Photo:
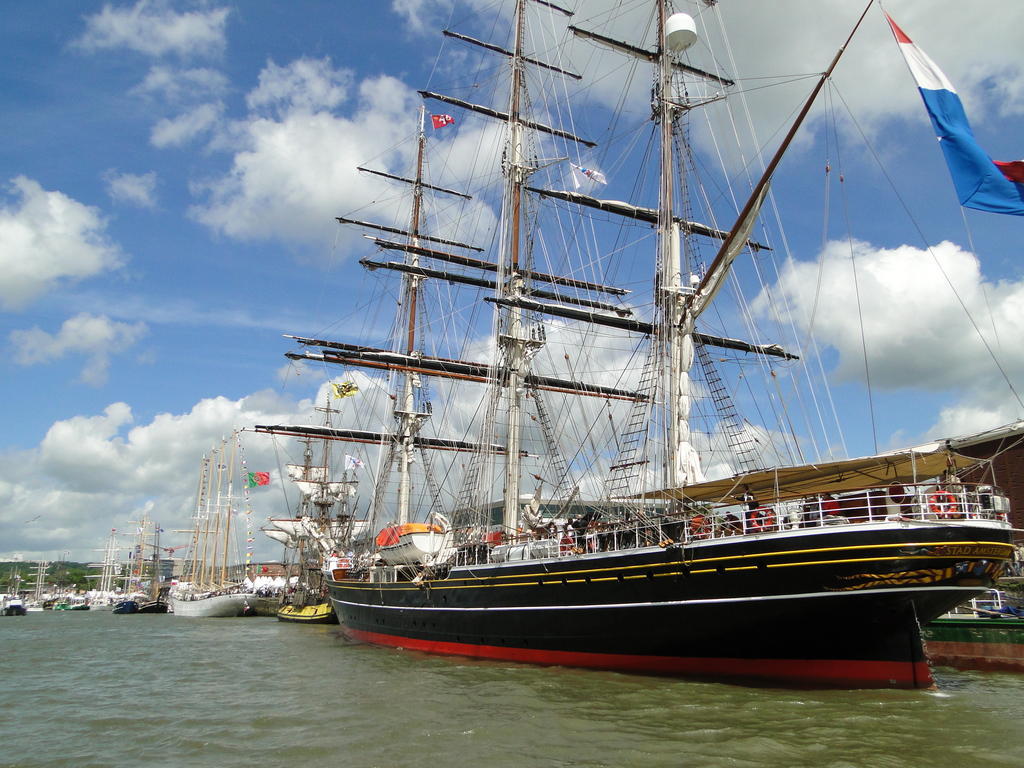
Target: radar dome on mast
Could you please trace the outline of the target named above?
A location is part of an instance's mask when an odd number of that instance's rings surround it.
[[[694,18],[685,13],[675,13],[668,18],[665,23],[665,31],[668,48],[672,53],[681,54],[698,40]]]

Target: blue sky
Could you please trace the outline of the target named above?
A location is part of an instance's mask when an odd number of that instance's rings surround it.
[[[387,292],[354,263],[372,251],[355,233],[336,230],[334,215],[381,219],[399,206],[385,187],[352,170],[359,163],[408,174],[418,88],[465,84],[464,55],[449,41],[438,59],[441,26],[504,42],[506,3],[405,0],[370,2],[38,2],[6,5],[0,92],[0,340],[5,346],[0,383],[4,423],[0,445],[0,555],[90,558],[105,534],[145,511],[168,527],[187,523],[199,456],[233,427],[310,419],[312,400],[322,397],[325,372],[288,373],[283,333],[345,335],[354,314],[369,343],[380,343],[391,314],[376,303]],[[789,295],[793,313],[808,312],[807,283],[821,282],[815,326],[837,402],[847,415],[847,453],[864,454],[874,449],[865,403],[861,327],[833,310],[853,300],[848,272],[814,268],[824,247],[825,263],[840,264],[857,250],[880,449],[987,428],[1024,416],[968,321],[951,309],[944,277],[929,266],[941,260],[979,325],[999,330],[987,337],[1016,388],[1024,390],[1024,357],[1018,343],[1024,324],[1020,218],[960,211],[912,81],[876,6],[845,57],[827,97],[781,170],[775,186],[794,262],[773,279],[773,293]],[[984,16],[967,17],[953,0],[891,0],[884,6],[957,85],[982,145],[998,160],[1024,156],[1024,67],[1018,39],[1024,8],[1013,0],[986,2]],[[781,79],[822,70],[859,11],[850,2],[721,0],[736,61],[719,61],[729,72],[767,72]],[[770,146],[810,86],[805,78],[788,89],[749,92],[761,143]],[[460,137],[481,129],[456,111],[457,125],[439,138],[454,170],[470,163]],[[276,469],[283,448],[250,435],[244,439],[251,469]],[[844,196],[833,178],[828,228],[823,235],[823,164],[843,173]],[[257,517],[281,513],[285,500],[275,488],[257,498]],[[600,17],[610,1],[587,0],[574,24]],[[607,197],[627,199],[631,184],[611,172]],[[625,28],[645,17],[629,2],[615,23]],[[477,218],[486,224],[497,212],[481,206]],[[259,555],[274,556],[278,550],[261,541]],[[588,162],[612,162],[597,152]]]

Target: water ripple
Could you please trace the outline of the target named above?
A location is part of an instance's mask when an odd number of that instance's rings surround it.
[[[1024,765],[1022,698],[1024,677],[938,670],[940,693],[913,691],[797,691],[459,659],[344,643],[334,628],[294,626],[267,619],[184,620],[170,616],[114,616],[108,612],[46,613],[0,619],[0,704],[6,735],[0,765],[20,768],[164,766],[258,766],[333,765],[347,768],[464,767],[612,768],[698,766],[702,768],[897,768]]]

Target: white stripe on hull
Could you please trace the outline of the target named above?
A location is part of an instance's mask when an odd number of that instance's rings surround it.
[[[981,587],[948,586],[925,587],[921,586],[876,589],[855,591],[788,594],[719,598],[705,598],[673,601],[554,605],[496,606],[478,607],[424,606],[391,605],[348,601],[331,596],[334,603],[359,607],[405,611],[537,611],[566,610],[592,610],[673,606],[724,603],[752,602],[830,597],[847,597],[895,593],[919,594],[926,591],[958,591],[977,594]]]

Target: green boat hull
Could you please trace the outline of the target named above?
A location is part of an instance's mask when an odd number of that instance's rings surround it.
[[[1024,672],[1024,618],[958,618],[938,619],[925,626],[922,633],[925,641],[927,653],[933,664],[951,666],[960,669],[989,670]]]

